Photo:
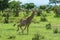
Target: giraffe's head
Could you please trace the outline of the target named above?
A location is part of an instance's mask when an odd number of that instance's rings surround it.
[[[38,11],[36,9],[32,9],[32,13],[36,13]]]
[[[33,14],[37,14],[38,10],[36,9],[32,9],[32,12]]]

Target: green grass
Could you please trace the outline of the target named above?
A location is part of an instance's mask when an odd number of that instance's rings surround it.
[[[5,24],[1,23],[0,24],[0,40],[32,40],[32,39],[34,36],[34,34],[38,33],[43,36],[44,36],[44,39],[40,39],[43,40],[60,40],[60,33],[55,34],[53,33],[54,27],[54,26],[51,27],[53,28],[48,30],[45,28],[46,24],[50,22],[52,25],[55,24],[59,24],[60,22],[60,18],[55,18],[53,12],[52,12],[49,14],[46,15],[50,15],[46,17],[48,21],[49,22],[42,22],[40,21],[40,17],[35,16],[33,20],[34,21],[38,22],[39,23],[34,23],[32,22],[29,27],[29,34],[27,36],[26,33],[27,33],[25,29],[24,34],[23,36],[20,29],[20,35],[19,32],[15,31],[17,30],[17,26],[13,27],[13,25],[14,23]],[[15,38],[11,39],[7,39],[11,36],[15,36]],[[57,27],[59,32],[60,32],[60,27]]]

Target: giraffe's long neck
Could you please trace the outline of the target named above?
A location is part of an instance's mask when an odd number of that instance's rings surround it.
[[[32,15],[27,18],[28,21],[31,21],[33,19],[35,12],[32,12]]]

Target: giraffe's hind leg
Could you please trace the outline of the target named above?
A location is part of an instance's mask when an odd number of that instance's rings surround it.
[[[27,26],[27,28],[27,35],[29,30]]]
[[[19,29],[23,30],[21,25],[18,25],[18,27],[17,31],[19,31]],[[19,33],[20,35],[20,32]]]

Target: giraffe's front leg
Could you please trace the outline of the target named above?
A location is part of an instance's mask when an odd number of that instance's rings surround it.
[[[22,30],[22,34],[23,34],[23,30],[21,26],[20,29]]]
[[[25,27],[22,31],[22,34],[26,28],[26,25]]]

